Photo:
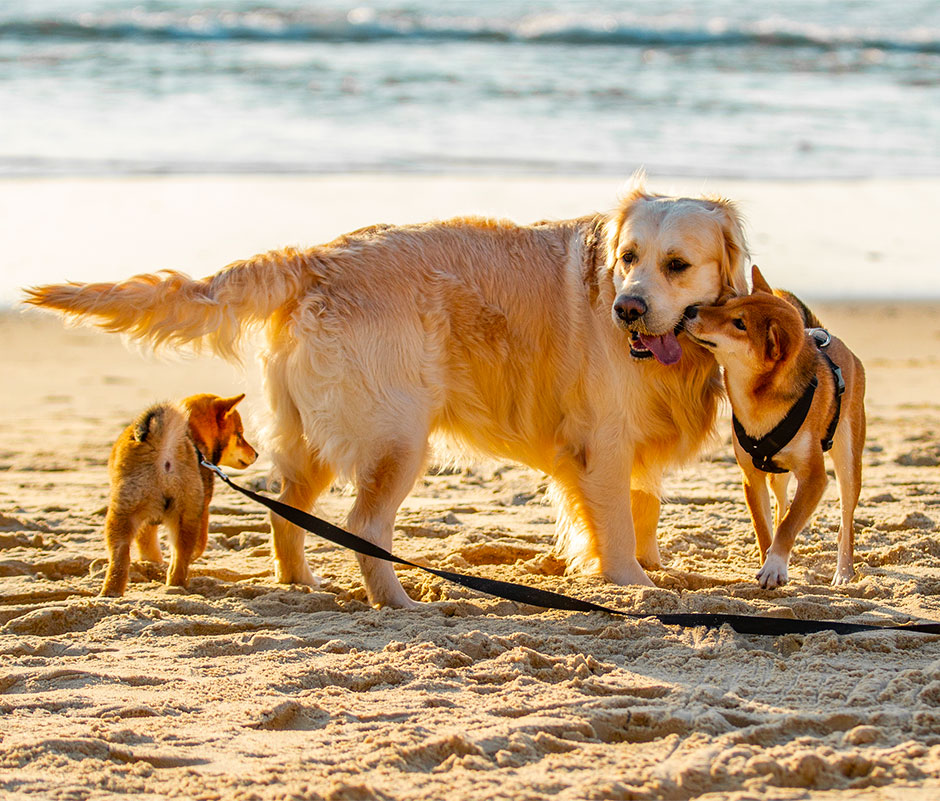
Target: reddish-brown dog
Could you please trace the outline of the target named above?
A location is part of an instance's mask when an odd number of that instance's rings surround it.
[[[840,340],[823,331],[816,316],[791,293],[771,289],[755,265],[752,272],[753,293],[716,306],[699,308],[695,317],[686,322],[686,332],[713,353],[723,367],[725,384],[738,424],[733,440],[736,458],[743,473],[745,493],[764,563],[756,576],[762,587],[771,588],[787,583],[789,557],[796,535],[805,527],[828,485],[823,452],[829,444],[840,491],[841,518],[837,565],[832,585],[846,584],[853,576],[854,528],[853,517],[861,487],[861,462],[866,426],[864,404],[865,374],[861,362]],[[793,436],[765,461],[756,442],[782,443],[788,417]],[[776,497],[775,531],[771,527],[768,479]],[[791,471],[798,483],[792,503],[788,505],[786,489]],[[807,409],[802,425],[791,412],[802,403]],[[844,379],[844,395],[837,401],[838,367]]]
[[[113,447],[109,461],[111,492],[105,527],[110,562],[100,595],[119,596],[124,595],[129,575],[131,542],[135,541],[142,560],[163,563],[157,535],[158,526],[163,522],[169,531],[172,554],[166,580],[168,586],[186,586],[190,563],[202,554],[207,543],[209,510],[214,481],[213,473],[200,465],[196,449],[214,463],[242,469],[255,461],[257,454],[244,438],[241,418],[234,408],[244,397],[221,398],[210,393],[187,397],[180,404],[158,403],[149,408],[124,430]]]

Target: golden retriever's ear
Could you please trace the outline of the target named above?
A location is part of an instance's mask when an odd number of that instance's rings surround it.
[[[718,196],[705,198],[719,214],[723,241],[723,255],[721,267],[723,285],[722,294],[741,295],[748,294],[744,265],[749,255],[741,216],[735,204],[728,199]]]
[[[627,185],[626,190],[620,198],[616,209],[608,215],[605,227],[605,235],[607,255],[607,268],[612,270],[617,258],[617,246],[622,228],[634,208],[639,201],[651,197],[645,187],[645,174],[642,170],[638,170]]]
[[[764,278],[757,265],[752,265],[752,293],[764,293],[773,294],[773,290]]]
[[[776,362],[784,359],[789,348],[788,333],[784,326],[779,325],[775,320],[771,319],[767,326],[765,360]]]

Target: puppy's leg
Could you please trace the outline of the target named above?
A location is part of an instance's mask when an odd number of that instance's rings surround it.
[[[203,487],[203,498],[195,543],[191,559],[198,559],[204,552],[208,541],[210,506],[214,488],[214,477],[212,471],[200,466],[199,472]]]
[[[391,550],[395,515],[399,506],[413,486],[424,463],[426,443],[419,445],[401,445],[388,447],[372,464],[357,471],[357,498],[347,520],[350,529],[365,539],[387,550]],[[373,605],[403,608],[413,608],[419,606],[405,592],[390,562],[357,554],[369,600]]]
[[[164,561],[158,538],[158,525],[154,524],[145,524],[140,529],[136,538],[137,549],[141,560],[160,564]]]
[[[180,514],[180,515],[165,521],[170,534],[171,554],[166,580],[166,585],[176,587],[186,587],[188,582],[190,565],[194,558],[194,554],[198,544],[201,522],[199,514]]]
[[[794,472],[797,481],[797,485],[793,500],[776,531],[772,542],[757,578],[763,588],[772,588],[785,584],[788,580],[788,561],[796,536],[804,529],[823,494],[827,483],[827,479],[821,450],[813,453],[802,470]]]
[[[107,513],[105,524],[105,537],[109,555],[109,562],[104,582],[99,594],[103,596],[120,597],[125,592],[129,576],[131,542],[134,538],[134,524],[129,515],[113,512],[113,502]]]
[[[839,489],[841,520],[838,538],[838,553],[836,569],[831,583],[835,586],[848,583],[854,577],[854,512],[858,502],[861,485],[861,459],[864,436],[858,447],[853,447],[857,438],[852,436],[852,421],[847,419],[843,421],[844,428],[835,439],[831,453]]]
[[[655,495],[639,490],[631,490],[630,496],[633,521],[636,540],[636,557],[641,566],[646,569],[662,569],[662,563],[656,534],[661,505],[660,499]]]
[[[270,516],[276,581],[285,584],[304,584],[310,586],[319,586],[319,579],[311,572],[304,553],[305,531],[290,523],[272,512]],[[283,481],[279,501],[306,511],[311,508],[316,499],[330,484],[334,477],[333,471],[318,459],[311,457],[302,471],[282,469]]]
[[[789,506],[787,491],[791,474],[788,472],[784,473],[775,473],[769,474],[769,479],[770,485],[775,497],[774,524],[774,530],[778,527]]]

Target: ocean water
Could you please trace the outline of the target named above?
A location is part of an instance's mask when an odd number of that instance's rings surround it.
[[[366,4],[288,0],[145,0],[8,0],[0,5],[0,175],[226,172],[327,173],[355,171],[401,172],[627,174],[641,164],[654,174],[724,177],[851,177],[940,175],[940,1],[930,0],[768,0],[751,4],[733,0],[609,0],[433,2],[429,0],[380,0]]]

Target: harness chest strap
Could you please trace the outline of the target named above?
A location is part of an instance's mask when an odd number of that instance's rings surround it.
[[[771,473],[783,473],[789,471],[780,467],[773,461],[773,457],[791,441],[803,425],[812,403],[818,383],[817,377],[813,376],[802,396],[791,408],[781,422],[761,438],[750,437],[736,416],[732,416],[733,428],[737,439],[742,448],[749,454],[756,469]],[[834,436],[839,423],[841,408],[841,398],[845,391],[845,382],[841,370],[824,350],[831,343],[831,337],[825,329],[816,328],[806,330],[813,337],[833,376],[835,390],[834,399],[834,411],[821,444],[824,453],[832,448]]]

